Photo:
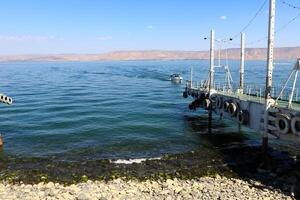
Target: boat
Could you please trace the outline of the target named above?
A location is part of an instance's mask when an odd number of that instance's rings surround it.
[[[170,80],[173,82],[181,82],[183,79],[181,75],[179,74],[173,74],[170,76]]]

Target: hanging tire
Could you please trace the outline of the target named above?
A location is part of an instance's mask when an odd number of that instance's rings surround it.
[[[296,117],[298,116],[294,117],[293,117],[291,121],[291,129],[293,134],[297,136],[300,136],[300,117]]]
[[[289,132],[290,128],[290,120],[289,116],[288,116],[284,114],[278,114],[276,118],[275,125],[279,133],[283,134],[287,134]]]
[[[195,111],[196,109],[196,107],[193,102],[189,104],[189,109]]]
[[[201,93],[200,95],[200,99],[204,100],[205,98],[205,93]]]
[[[216,105],[218,109],[222,109],[223,105],[223,101],[222,97],[218,96],[220,97],[217,96],[216,103]]]
[[[228,101],[224,101],[223,108],[223,109],[226,113],[227,111],[228,113],[229,103]]]
[[[183,93],[183,97],[186,98],[188,97],[188,95],[187,91],[184,91]]]
[[[195,107],[198,108],[202,105],[203,100],[202,100],[199,98],[195,100],[194,103]]]
[[[239,123],[243,125],[247,125],[249,122],[249,112],[246,110],[242,110],[238,112],[237,117]]]
[[[233,103],[229,103],[228,110],[229,114],[233,117],[236,115],[238,108],[236,104],[232,102]]]
[[[211,102],[210,99],[205,99],[204,102],[204,108],[207,110],[209,110],[211,106]]]

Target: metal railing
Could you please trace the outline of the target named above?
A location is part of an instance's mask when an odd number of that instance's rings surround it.
[[[234,84],[229,87],[228,85],[221,82],[214,82],[214,86],[213,88],[217,91],[223,94],[234,95],[241,96],[241,94],[247,98],[249,100],[253,100],[258,101],[262,103],[264,102],[265,92],[265,88],[263,84],[245,84],[244,86],[243,93],[239,90],[239,86]],[[292,87],[288,87],[283,91],[281,95],[280,96],[281,89],[282,91],[282,86],[273,86],[271,92],[272,98],[275,99],[279,97],[279,100],[284,101],[288,101],[292,92]],[[194,82],[188,81],[186,83],[188,88],[203,90],[208,88],[208,83],[210,83],[206,80],[201,80],[203,81],[192,81]],[[293,102],[295,102],[300,103],[299,95],[299,88],[295,88],[295,91],[293,97]]]

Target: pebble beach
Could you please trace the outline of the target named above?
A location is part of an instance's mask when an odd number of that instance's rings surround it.
[[[208,177],[203,177],[195,180],[189,180],[169,179],[165,181],[153,181],[149,180],[141,182],[139,181],[127,181],[120,179],[116,179],[108,182],[100,181],[91,181],[65,186],[62,184],[50,182],[46,183],[30,184],[0,184],[0,199],[5,200],[21,199],[26,200],[50,199],[79,200],[129,199],[199,199],[257,199],[269,200],[278,199],[294,199],[293,195],[289,196],[276,189],[264,185],[256,181],[246,181],[237,179],[221,177],[212,178]]]

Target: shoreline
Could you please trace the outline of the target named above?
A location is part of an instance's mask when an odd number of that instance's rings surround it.
[[[26,59],[22,60],[22,59],[1,60],[1,58],[0,58],[0,62],[1,64],[20,63],[90,63],[119,62],[166,62],[170,62],[175,61],[173,62],[180,61],[209,61],[209,58],[168,58],[164,59],[159,58],[147,59],[109,59],[89,60],[75,60],[59,59],[55,60],[47,59]],[[280,58],[274,60],[278,62],[283,61],[289,61],[294,63],[296,59],[297,58]],[[257,58],[253,59],[249,59],[245,62],[265,61],[265,59],[261,58],[255,59]],[[228,61],[238,61],[238,59],[234,58],[229,58]]]
[[[102,199],[102,200],[109,199],[193,199],[265,199],[294,199],[293,194],[289,195],[277,189],[265,185],[260,182],[251,180],[246,181],[237,179],[218,176],[214,178],[208,177],[203,177],[198,179],[188,180],[181,180],[176,178],[163,181],[153,181],[149,180],[145,181],[128,181],[120,179],[116,179],[108,182],[102,181],[91,181],[89,180],[83,183],[74,184],[67,186],[58,183],[48,182],[50,183],[26,184],[15,184],[13,185],[5,183],[0,183],[0,199],[5,199],[9,200],[18,199],[66,199],[91,200]]]
[[[85,161],[71,162],[60,162],[56,160],[36,159],[23,160],[20,158],[15,158],[7,161],[1,160],[0,173],[0,193],[12,188],[22,191],[25,185],[41,185],[54,184],[69,187],[76,185],[80,186],[86,183],[108,183],[121,180],[124,185],[133,182],[139,183],[150,182],[162,184],[171,180],[177,180],[183,183],[195,180],[216,180],[220,179],[228,180],[235,179],[244,182],[258,182],[266,188],[271,188],[287,195],[295,195],[296,198],[300,198],[300,161],[299,156],[295,157],[291,156],[287,153],[269,149],[271,166],[268,168],[262,168],[260,160],[260,147],[246,147],[240,148],[229,148],[216,151],[205,149],[191,151],[181,154],[167,155],[158,160],[147,160],[140,163],[124,164],[112,163],[108,160]]]

